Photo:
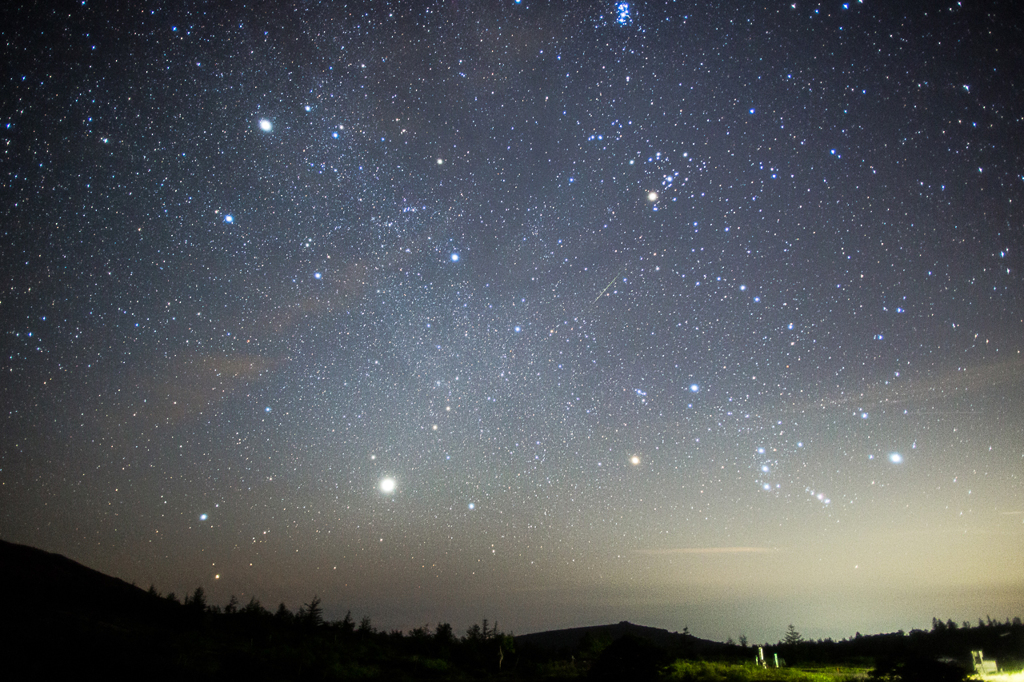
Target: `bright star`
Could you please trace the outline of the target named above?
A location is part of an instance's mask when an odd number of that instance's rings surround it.
[[[208,515],[205,513],[204,513],[199,516],[200,520],[205,521],[208,519]]]
[[[630,463],[635,466],[640,464],[640,457],[636,455],[633,455],[630,459]]]
[[[699,385],[695,383],[690,385],[689,389],[690,391],[695,393],[699,391],[700,389]]]
[[[451,261],[454,262],[458,262],[460,258],[459,254],[457,253],[452,253],[450,256]]]
[[[893,464],[898,464],[903,462],[903,458],[898,452],[894,452],[889,455],[889,459]]]
[[[380,490],[384,493],[389,494],[395,491],[396,487],[396,481],[390,477],[386,477],[380,481],[379,486]]]
[[[262,131],[267,132],[271,132],[273,128],[273,124],[269,120],[265,119],[261,119],[259,122],[259,126]]]
[[[658,196],[657,192],[653,191],[651,191],[647,196],[647,197],[650,202],[654,202],[658,200]]]
[[[224,216],[224,222],[229,223],[233,223],[233,216],[230,214]]]

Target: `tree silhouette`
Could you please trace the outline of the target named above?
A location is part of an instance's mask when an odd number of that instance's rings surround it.
[[[497,632],[497,628],[495,626],[494,637],[498,645],[498,669],[500,670],[505,659],[506,654],[514,654],[516,650],[513,636],[500,633]]]
[[[786,634],[783,641],[788,645],[796,645],[802,643],[803,639],[799,632],[797,632],[793,624],[789,624]]]
[[[452,644],[455,640],[452,626],[448,623],[439,623],[435,631],[434,636],[435,641],[441,644]]]
[[[250,601],[240,612],[252,616],[269,615],[269,613],[262,605],[258,599],[253,596]]]
[[[340,621],[339,626],[342,632],[348,634],[354,632],[355,626],[350,609],[346,614],[344,618]]]
[[[305,611],[303,619],[304,624],[310,627],[317,627],[323,624],[323,613],[320,605],[321,599],[315,595],[309,604],[304,605]]]
[[[201,613],[207,610],[205,591],[201,586],[198,586],[190,597],[186,597],[185,606],[189,607],[194,611]]]
[[[425,624],[424,626],[414,628],[410,631],[409,635],[410,639],[422,641],[431,638],[431,630],[429,624]]]

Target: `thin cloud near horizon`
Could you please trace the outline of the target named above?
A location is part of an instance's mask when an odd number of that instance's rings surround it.
[[[738,546],[734,547],[694,547],[636,550],[636,554],[655,555],[690,554],[701,555],[736,554],[773,553],[780,551],[780,548],[758,547],[751,547]]]

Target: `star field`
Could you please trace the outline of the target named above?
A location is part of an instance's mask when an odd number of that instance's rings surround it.
[[[778,639],[789,621],[811,638],[926,626],[932,617],[1016,616],[1024,607],[1024,285],[1021,278],[1024,187],[1024,34],[1012,3],[888,3],[466,2],[217,6],[147,3],[131,8],[92,1],[15,10],[4,28],[0,149],[2,212],[0,536],[54,551],[133,582],[183,594],[202,584],[215,604],[236,596],[297,605],[318,593],[330,617],[363,612],[388,630],[450,620],[459,629],[488,616],[518,633],[627,619],[711,638]]]

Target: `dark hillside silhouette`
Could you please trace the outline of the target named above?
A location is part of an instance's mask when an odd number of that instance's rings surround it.
[[[162,616],[173,612],[172,605],[135,586],[82,565],[61,555],[46,552],[39,549],[0,540],[0,585],[4,591],[6,604],[18,608],[28,607],[33,611],[49,613],[52,618],[58,612],[71,611],[77,614],[124,614]]]
[[[0,589],[4,598],[0,636],[8,653],[4,658],[2,676],[8,679],[40,679],[81,678],[83,670],[111,679],[137,678],[143,669],[151,679],[175,679],[174,666],[165,665],[171,654],[158,643],[157,631],[180,621],[182,607],[120,580],[86,567],[63,556],[0,540]]]

